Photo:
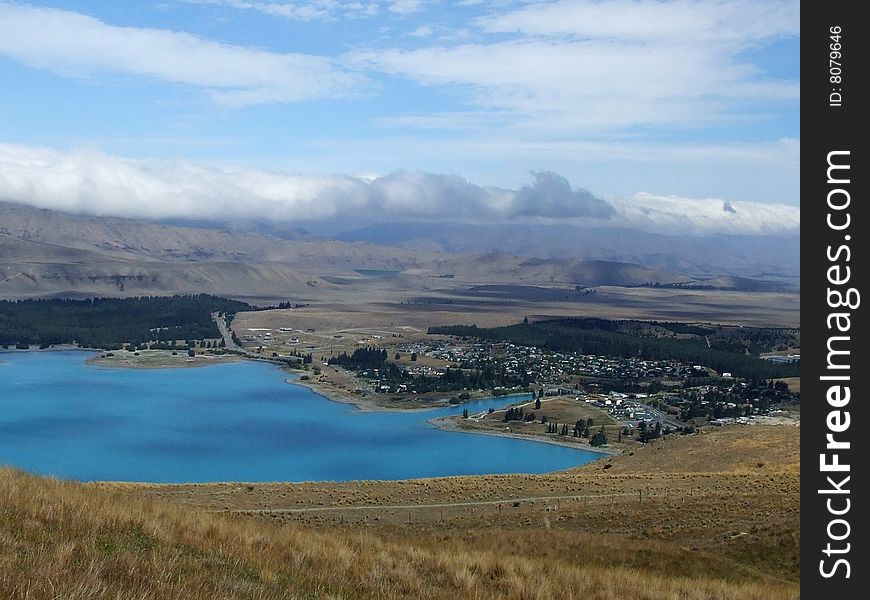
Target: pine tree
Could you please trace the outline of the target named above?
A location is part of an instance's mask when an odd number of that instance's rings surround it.
[[[607,444],[607,437],[604,431],[604,426],[602,425],[599,431],[594,435],[590,441],[590,445],[597,447],[602,446]]]

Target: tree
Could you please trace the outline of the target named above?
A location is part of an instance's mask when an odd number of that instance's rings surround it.
[[[606,435],[604,431],[604,426],[602,425],[599,431],[594,435],[590,441],[590,445],[597,447],[606,445],[608,440]]]
[[[537,398],[535,402],[535,409],[537,410],[541,409],[541,402],[540,398]]]
[[[462,417],[465,419],[469,418],[469,413],[467,408],[466,408],[464,409],[463,410]]]
[[[417,354],[416,352],[412,352],[410,358],[411,361],[417,361]]]
[[[523,324],[526,325],[530,324],[529,323],[529,320],[527,316],[525,316],[523,320]]]
[[[193,348],[189,348],[188,351],[188,356],[190,357],[194,357],[195,355],[195,351]]]
[[[400,360],[401,358],[401,356],[399,352],[396,352],[394,356],[394,360]]]

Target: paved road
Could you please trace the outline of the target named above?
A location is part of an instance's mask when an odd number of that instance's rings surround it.
[[[262,356],[258,354],[249,351],[236,344],[229,329],[224,316],[217,312],[213,312],[211,315],[218,328],[225,343],[226,349],[232,351],[256,358],[262,358]]]
[[[253,359],[264,360],[284,364],[288,364],[288,359],[277,359],[258,353],[250,351],[236,344],[224,317],[217,312],[213,312],[211,315],[218,328],[225,343],[227,350]]]
[[[665,413],[650,405],[645,404],[643,405],[646,409],[654,418],[662,423],[662,426],[670,426],[674,428],[683,428],[686,424]]]

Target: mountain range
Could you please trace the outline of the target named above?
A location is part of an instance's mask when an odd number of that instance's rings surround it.
[[[519,225],[504,227],[384,223],[335,234],[332,239],[291,225],[231,224],[217,222],[173,223],[69,214],[12,203],[0,203],[0,298],[112,295],[116,296],[204,292],[243,298],[282,298],[325,293],[329,288],[380,274],[407,288],[436,281],[454,286],[499,283],[558,286],[679,286],[750,290],[795,287],[797,266],[791,257],[797,240],[767,240],[680,238],[619,229],[585,230],[564,226]]]

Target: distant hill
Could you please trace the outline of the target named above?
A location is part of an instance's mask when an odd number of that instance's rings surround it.
[[[712,277],[723,275],[770,280],[793,279],[799,277],[799,235],[753,236],[724,235],[701,237],[658,234],[618,227],[578,227],[566,225],[475,225],[456,223],[406,223],[382,222],[339,233],[334,238],[349,242],[366,242],[406,248],[415,248],[454,253],[472,253],[498,251],[529,257],[554,258],[576,258],[640,264],[649,267],[697,277]]]
[[[121,218],[72,215],[9,203],[0,203],[0,297],[85,296],[212,293],[240,298],[285,298],[290,295],[322,296],[338,286],[360,280],[365,273],[388,272],[398,276],[377,285],[410,289],[430,286],[437,281],[442,286],[454,287],[480,284],[662,286],[699,286],[754,290],[770,289],[780,283],[732,276],[726,270],[699,277],[684,270],[632,262],[578,257],[537,258],[500,252],[453,253],[420,248],[379,245],[363,241],[347,242],[316,238],[299,229],[274,226],[272,234],[252,226],[245,231],[206,227],[207,222],[190,227]]]
[[[263,234],[287,240],[296,240],[319,239],[315,235],[303,228],[284,223],[274,223],[265,221],[249,220],[220,221],[208,220],[167,219],[158,221],[158,223],[176,227],[202,229],[211,229],[231,231],[239,233]]]

